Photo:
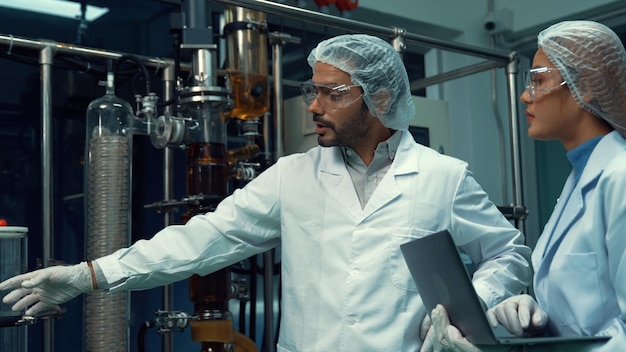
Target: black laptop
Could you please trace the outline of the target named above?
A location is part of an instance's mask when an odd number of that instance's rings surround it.
[[[476,345],[497,345],[502,344],[531,345],[549,343],[564,343],[568,342],[587,343],[610,338],[605,336],[543,337],[515,337],[502,327],[492,329],[486,316],[486,309],[473,287],[470,276],[453,240],[449,232],[445,230],[412,241],[401,245],[401,250],[427,310],[432,311],[438,303],[445,306],[452,324],[458,328],[469,341]]]

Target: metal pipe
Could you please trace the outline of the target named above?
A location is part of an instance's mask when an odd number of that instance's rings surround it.
[[[519,72],[518,64],[519,60],[515,52],[512,52],[510,63],[506,68],[508,89],[509,91],[509,110],[510,122],[511,156],[512,167],[513,207],[523,205],[523,190],[521,164],[521,152],[519,130],[519,124],[517,103],[518,99],[516,82],[516,78]],[[516,219],[517,226],[523,233],[524,229],[523,215],[521,219]]]
[[[54,250],[53,246],[54,242],[53,223],[53,186],[52,177],[53,173],[52,166],[53,155],[52,142],[52,97],[51,76],[54,52],[52,45],[42,43],[39,60],[41,75],[41,104],[42,114],[41,118],[42,128],[41,140],[42,184],[42,194],[43,218],[42,222],[43,250],[42,263],[45,268],[50,265]],[[44,334],[43,349],[47,352],[54,352],[54,325],[52,319],[44,321]]]
[[[78,55],[84,57],[91,57],[117,59],[128,54],[97,49],[59,42],[35,40],[14,36],[0,35],[0,45],[6,45],[10,47],[18,47],[35,50],[39,50],[43,46],[49,46],[53,50],[55,54],[65,54]],[[135,55],[138,59],[142,61],[148,66],[159,68],[174,64],[173,60],[147,56]],[[180,69],[190,70],[191,66],[188,64],[183,64]]]
[[[274,102],[274,118],[275,124],[274,128],[275,134],[274,142],[275,150],[274,161],[284,155],[283,118],[282,71],[282,42],[275,37],[271,36],[271,40],[273,52],[273,72]],[[273,260],[274,262],[272,249],[264,253],[264,330],[264,351],[270,352],[274,352],[273,296]]]
[[[273,59],[273,76],[274,98],[274,109],[275,131],[276,135],[275,142],[275,158],[277,159],[284,155],[284,143],[283,130],[284,126],[283,117],[283,101],[282,78],[282,42],[277,39],[272,39]]]
[[[173,199],[173,152],[171,148],[164,148],[163,182],[164,192],[164,200],[167,201]],[[169,101],[174,98],[175,80],[175,69],[174,65],[169,65],[163,70],[162,77],[164,84],[164,100]],[[163,287],[163,309],[168,312],[173,311],[173,289],[172,285],[167,285]],[[173,343],[171,334],[162,334],[162,348],[163,352],[172,352]],[[164,215],[164,227],[170,226],[171,221],[171,213],[165,210]],[[165,107],[166,113],[173,114],[173,103]]]
[[[357,32],[394,38],[397,33],[397,28],[379,26],[356,21],[322,13],[266,0],[211,0],[211,1],[224,4],[239,6],[287,17],[295,18],[299,20],[329,27]],[[405,33],[405,39],[414,44],[480,57],[496,61],[509,63],[510,58],[508,53],[500,52],[469,45],[433,38],[417,34],[409,33]]]
[[[495,68],[503,67],[504,65],[498,62],[487,61],[480,63],[433,76],[413,81],[410,84],[411,91],[413,91],[433,85],[446,82],[455,79],[471,75],[472,74]]]
[[[275,352],[274,339],[274,329],[273,316],[274,312],[273,307],[273,269],[274,259],[273,250],[268,250],[263,254],[264,262],[264,340],[264,351],[269,352]]]
[[[207,9],[206,2],[201,0],[183,0],[181,6],[182,4],[183,9],[185,24],[186,28],[198,28],[202,29],[207,28],[210,24],[206,17]],[[207,38],[210,44],[212,42],[211,38]]]

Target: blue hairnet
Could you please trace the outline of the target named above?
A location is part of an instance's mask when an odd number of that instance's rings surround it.
[[[604,25],[593,21],[565,21],[552,25],[538,34],[538,45],[560,72],[575,99],[580,106],[594,115],[607,121],[624,136],[626,136],[626,52],[620,39],[611,29]]]
[[[400,56],[389,43],[378,37],[361,34],[349,34],[334,37],[321,42],[311,52],[308,57],[308,63],[313,69],[317,62],[322,62],[333,66],[349,74],[353,84],[361,86],[364,92],[363,98],[373,116],[377,117],[385,127],[397,130],[408,130],[409,122],[415,115],[415,107],[411,95],[409,80],[404,64]]]

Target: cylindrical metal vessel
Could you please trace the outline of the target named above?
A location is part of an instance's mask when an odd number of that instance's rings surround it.
[[[267,32],[266,17],[265,13],[244,8],[226,5],[225,10],[225,16],[226,24],[224,28],[224,34],[227,40],[227,71],[233,94],[233,108],[229,115],[234,118],[245,120],[261,117],[268,111],[269,103]]]
[[[26,272],[27,268],[27,234],[28,230],[26,227],[10,226],[0,226],[0,282],[19,274]],[[10,327],[0,328],[0,351],[23,352],[27,351],[27,326]],[[12,311],[10,305],[0,304],[0,318],[5,317],[13,317],[21,313]]]

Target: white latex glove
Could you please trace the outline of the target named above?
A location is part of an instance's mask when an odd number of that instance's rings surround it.
[[[517,336],[521,336],[525,332],[539,331],[543,329],[547,323],[548,319],[547,314],[540,308],[538,303],[529,295],[525,294],[510,297],[501,302],[487,311],[487,316],[491,326],[495,328],[500,324],[506,328],[511,333]]]
[[[40,312],[48,308],[61,304],[70,300],[82,293],[93,291],[91,273],[86,261],[81,263],[71,266],[53,266],[16,276],[6,280],[0,284],[0,291],[13,289],[10,293],[5,296],[2,301],[7,304],[16,303],[12,306],[12,310],[17,311],[28,308],[25,313],[27,315],[35,316]]]
[[[420,337],[424,340],[420,352],[440,352],[444,351],[465,352],[480,352],[480,350],[466,339],[457,328],[450,323],[446,309],[443,305],[437,305],[435,309],[431,312],[431,317],[426,317],[423,321],[420,330]]]
[[[422,346],[419,352],[432,351],[433,347],[432,339],[434,334],[431,330],[431,324],[432,326],[431,320],[429,315],[427,314],[424,318],[420,327],[420,338],[422,341]]]

